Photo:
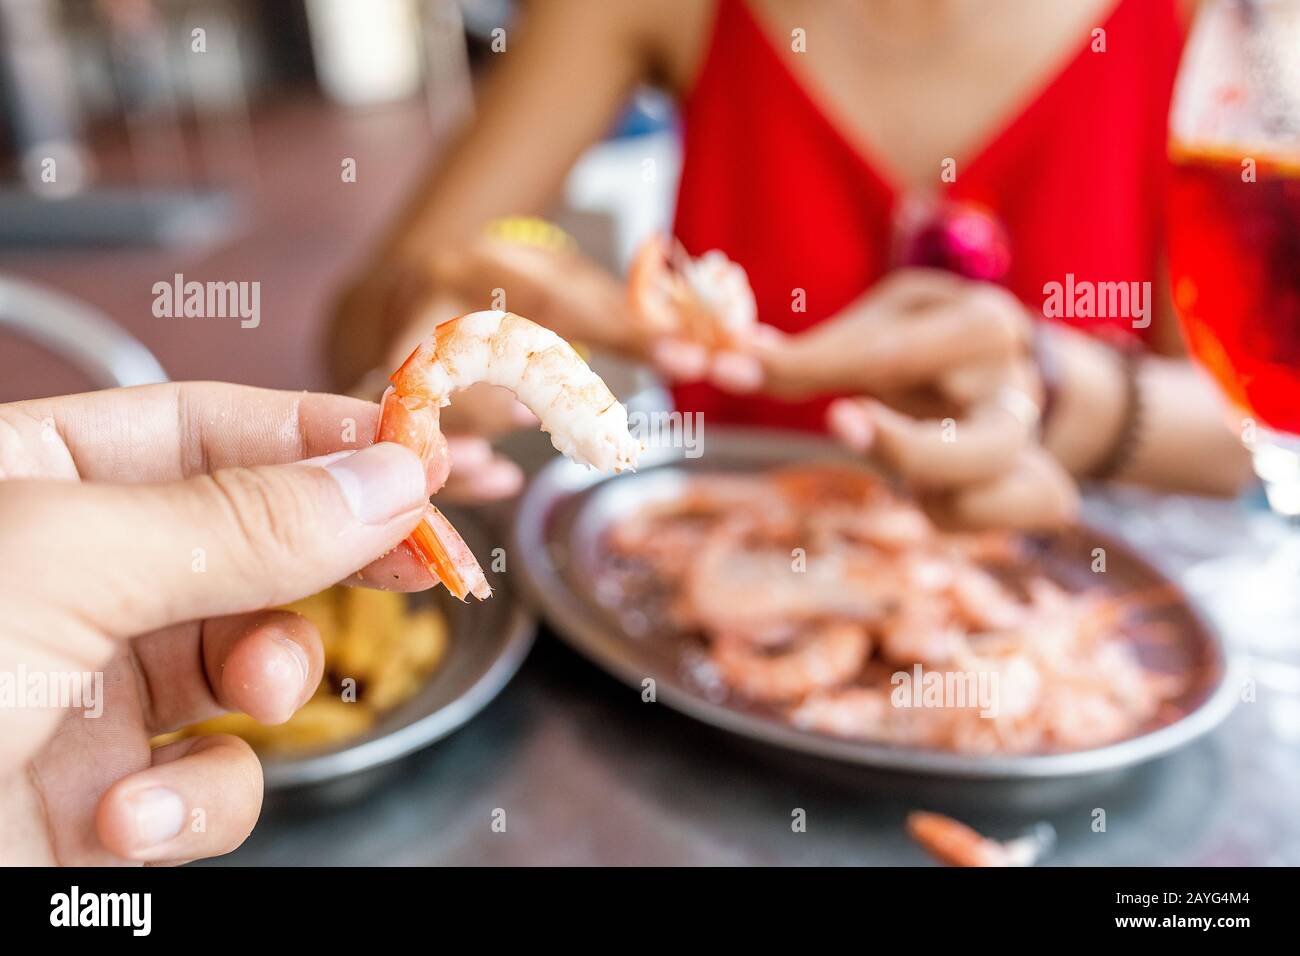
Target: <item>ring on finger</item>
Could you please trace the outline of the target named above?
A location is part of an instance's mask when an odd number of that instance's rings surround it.
[[[1041,424],[1042,411],[1038,402],[1024,390],[1010,385],[1004,385],[997,391],[996,402],[997,406],[1022,423],[1031,435],[1038,436]]]

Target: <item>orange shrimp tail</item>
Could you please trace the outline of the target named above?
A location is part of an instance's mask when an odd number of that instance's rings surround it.
[[[407,546],[437,580],[462,602],[470,592],[482,601],[491,595],[491,589],[481,568],[469,548],[451,524],[435,507],[429,506],[422,520],[406,540]],[[440,460],[445,468],[446,447],[438,425],[438,406],[425,399],[406,395],[401,384],[394,384],[383,396],[376,440],[395,442],[413,450],[427,467],[436,472]],[[424,346],[420,347],[393,377],[394,382],[408,376],[406,370]]]
[[[438,324],[430,337],[421,342],[389,378],[397,393],[408,401],[417,400],[433,402],[436,398],[427,391],[425,373],[430,365],[435,362],[448,336],[454,334],[463,316],[458,316]]]
[[[404,399],[398,389],[389,386],[381,401],[381,413],[376,435],[376,441],[386,441],[400,444],[412,450],[424,461],[435,450],[437,442],[438,416],[429,414],[425,403],[418,399]]]
[[[909,834],[932,855],[948,865],[962,867],[995,867],[1008,865],[1000,845],[986,838],[965,824],[940,814],[919,811],[907,814],[906,825]]]
[[[481,568],[468,546],[444,515],[436,507],[430,506],[423,519],[405,541],[435,578],[447,587],[450,592],[463,602],[470,593],[482,601],[491,596],[491,589]]]
[[[427,342],[420,342],[401,365],[390,375],[389,380],[400,395],[405,396],[420,395],[423,378],[421,372],[428,363],[428,355],[429,347]]]
[[[678,284],[671,274],[667,252],[668,248],[666,239],[657,233],[650,236],[644,241],[633,260],[628,273],[628,293],[633,317],[646,329],[655,333],[666,334],[679,331],[680,321],[675,311],[671,295],[665,291]]]

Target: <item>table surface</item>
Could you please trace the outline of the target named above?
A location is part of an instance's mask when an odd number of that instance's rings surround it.
[[[460,732],[368,781],[369,791],[348,796],[307,792],[272,800],[249,842],[217,864],[921,864],[926,859],[902,832],[905,813],[921,807],[953,813],[993,836],[1009,836],[1043,819],[1058,833],[1056,864],[1300,864],[1300,828],[1294,810],[1300,791],[1300,697],[1263,687],[1215,733],[1175,754],[1124,774],[1067,783],[978,784],[883,775],[781,752],[736,738],[650,703],[582,659],[544,628],[532,653],[504,692]],[[418,173],[433,141],[419,104],[361,113],[338,112],[304,100],[260,111],[253,129],[257,179],[245,194],[249,216],[240,235],[208,248],[0,252],[0,270],[43,281],[103,308],[151,347],[174,378],[214,378],[291,389],[325,384],[319,350],[323,318],[333,289]],[[1246,506],[1112,493],[1088,498],[1089,519],[1123,535],[1172,573],[1227,549],[1247,550],[1253,511]],[[263,285],[261,327],[243,330],[236,324],[153,318],[151,285],[176,272],[197,280],[259,279]],[[7,341],[0,348],[0,401],[85,387],[50,358]],[[342,184],[338,164],[345,155],[358,159],[358,182]],[[791,826],[797,809],[807,815],[804,833]],[[1105,810],[1105,832],[1094,830],[1097,809]]]

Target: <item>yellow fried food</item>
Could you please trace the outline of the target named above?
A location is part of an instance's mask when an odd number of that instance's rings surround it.
[[[284,609],[304,616],[315,624],[320,634],[327,661],[332,658],[340,638],[340,624],[338,610],[339,596],[335,587],[286,605]]]
[[[286,723],[276,726],[261,725],[245,714],[228,714],[191,726],[180,733],[154,738],[155,747],[186,735],[228,733],[243,737],[257,750],[268,753],[297,753],[326,748],[364,734],[381,714],[397,706],[414,694],[442,660],[450,641],[444,616],[436,608],[409,609],[404,594],[337,586],[285,606],[289,610],[307,617],[320,631],[325,652],[325,673],[311,700]]]

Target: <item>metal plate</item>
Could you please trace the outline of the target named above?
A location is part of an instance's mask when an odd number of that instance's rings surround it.
[[[494,592],[489,601],[461,603],[441,587],[407,596],[416,605],[436,604],[447,617],[450,640],[446,655],[421,689],[402,704],[382,716],[368,733],[338,747],[301,756],[285,757],[263,755],[262,760],[267,791],[327,783],[388,764],[445,737],[470,720],[500,692],[517,671],[532,644],[537,623],[515,596],[505,576],[486,570]],[[495,546],[483,528],[469,513],[453,509],[443,509],[477,556],[484,559]]]
[[[611,522],[651,499],[674,494],[691,474],[712,471],[754,472],[798,462],[853,461],[826,440],[787,433],[745,429],[713,429],[706,438],[707,454],[690,460],[678,449],[651,449],[643,457],[638,474],[611,478],[557,458],[538,473],[520,501],[512,549],[527,592],[561,636],[582,654],[637,689],[647,677],[655,679],[657,699],[690,716],[744,736],[807,753],[883,769],[969,778],[1044,778],[1113,771],[1168,753],[1212,729],[1228,715],[1235,701],[1234,665],[1219,639],[1183,599],[1147,613],[1149,619],[1159,618],[1174,641],[1159,651],[1164,667],[1186,668],[1195,675],[1192,687],[1174,703],[1182,716],[1117,743],[1085,751],[1015,756],[974,756],[856,741],[798,729],[776,716],[738,701],[714,699],[686,672],[682,636],[655,634],[636,636],[596,594],[602,537]],[[1099,576],[1090,572],[1092,547],[1107,548],[1107,573],[1103,584],[1119,593],[1173,585],[1125,544],[1082,526],[1042,542],[1033,555],[1035,567],[1066,586],[1097,586]]]

